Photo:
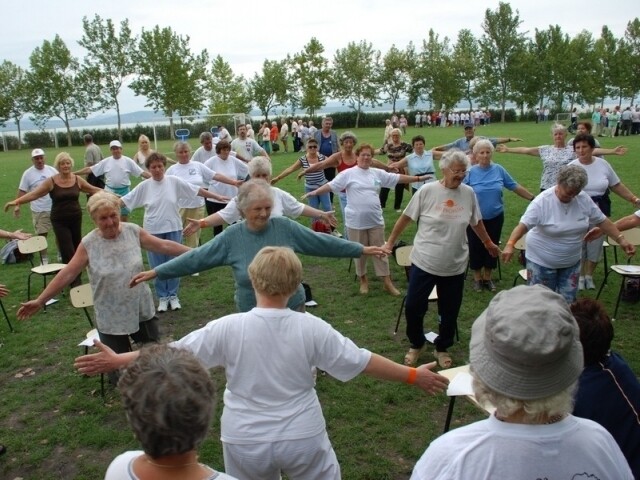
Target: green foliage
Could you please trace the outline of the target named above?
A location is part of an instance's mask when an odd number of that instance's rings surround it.
[[[261,74],[255,73],[253,78],[250,82],[250,87],[251,97],[256,105],[267,119],[272,110],[279,106],[284,106],[289,98],[289,94],[290,90],[288,74],[288,60],[276,61],[264,60]]]
[[[377,76],[377,82],[379,83],[381,93],[386,96],[382,100],[392,104],[392,112],[396,113],[396,102],[408,92],[410,83],[411,73],[415,63],[415,57],[412,45],[406,50],[399,50],[394,43],[383,57],[378,67]]]
[[[332,75],[330,84],[333,96],[356,112],[355,128],[359,127],[359,118],[363,108],[367,105],[375,106],[378,102],[379,94],[379,88],[375,76],[376,65],[379,61],[380,52],[374,49],[370,42],[363,40],[358,43],[351,42],[344,48],[337,50],[334,56]]]
[[[323,56],[324,48],[322,44],[314,37],[307,43],[300,52],[296,53],[290,61],[293,71],[291,88],[297,87],[300,92],[300,107],[306,110],[309,115],[313,116],[318,109],[322,107],[325,103],[328,92],[328,85],[329,75],[328,60]]]
[[[43,126],[50,117],[57,117],[64,123],[67,130],[67,143],[71,145],[70,119],[86,118],[92,108],[93,102],[93,95],[88,85],[80,74],[80,65],[58,34],[53,41],[44,40],[41,47],[37,47],[30,56],[30,70],[27,74],[28,94],[27,108],[33,115],[34,122]]]
[[[156,111],[163,111],[166,116],[171,118],[170,123],[170,129],[173,134],[173,114],[177,113],[181,116],[188,116],[199,112],[204,105],[208,57],[206,49],[197,55],[192,54],[189,45],[189,38],[178,35],[169,27],[161,28],[157,25],[150,31],[142,30],[141,36],[134,60],[137,66],[137,78],[131,83],[131,87],[137,95],[144,95],[148,101],[147,106],[151,107]]]
[[[480,70],[479,68],[480,58],[479,46],[471,31],[467,29],[461,29],[458,34],[458,38],[453,50],[453,66],[455,73],[455,78],[459,80],[462,84],[463,96],[469,103],[469,110],[473,110],[474,86],[477,81]]]
[[[118,132],[120,132],[120,107],[118,96],[127,78],[135,72],[135,65],[134,60],[137,38],[133,36],[127,19],[122,20],[118,34],[111,19],[104,20],[97,14],[90,22],[87,17],[83,17],[83,38],[77,43],[88,51],[83,63],[82,72],[92,89],[96,94],[94,99],[102,109],[115,108],[117,116]],[[117,138],[122,139],[119,134]]]
[[[208,82],[209,104],[209,111],[211,114],[230,113],[248,113],[251,109],[251,98],[249,95],[247,83],[241,75],[235,76],[229,63],[225,61],[221,55],[217,55],[213,61],[211,71]]]
[[[498,103],[501,108],[501,120],[504,121],[504,113],[506,103],[512,90],[512,82],[519,76],[517,58],[524,53],[524,34],[518,31],[522,22],[519,17],[518,12],[513,13],[510,4],[500,2],[497,11],[486,10],[482,28],[484,33],[480,41],[483,68],[481,78],[481,86],[479,87],[487,98],[493,100],[490,104]]]

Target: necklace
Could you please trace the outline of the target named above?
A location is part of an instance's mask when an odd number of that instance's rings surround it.
[[[145,458],[146,462],[154,466],[161,468],[174,469],[187,467],[195,465],[200,465],[196,456],[196,461],[192,462],[190,462],[178,465],[168,465],[157,463],[149,459],[149,457],[145,455]]]
[[[554,424],[564,419],[565,415],[563,414],[558,414],[548,418],[550,419],[545,422],[539,424],[543,425]],[[495,417],[496,419],[502,422],[511,423],[504,420],[506,419],[499,417],[496,412]],[[515,422],[518,423],[522,423],[520,422]]]

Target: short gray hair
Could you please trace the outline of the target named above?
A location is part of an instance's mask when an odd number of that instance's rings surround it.
[[[176,141],[173,146],[173,150],[175,154],[176,153],[185,146],[190,153],[191,151],[191,147],[189,143],[184,141],[179,140],[181,141]]]
[[[465,166],[465,169],[468,169],[470,165],[470,162],[466,154],[460,150],[456,149],[451,149],[443,154],[439,162],[439,166],[441,170],[446,168],[450,168],[454,164],[460,164]]]
[[[213,139],[213,135],[209,132],[205,132],[207,131],[200,133],[199,139],[200,143],[202,143],[206,140],[211,140]]]
[[[487,139],[483,138],[479,138],[478,140],[473,143],[472,149],[473,153],[477,153],[481,148],[488,148],[492,153],[495,149],[495,148],[491,141]],[[479,137],[473,137],[472,141]]]
[[[262,175],[267,174],[270,178],[272,174],[272,165],[270,161],[267,157],[261,156],[255,156],[252,160],[248,162],[248,170],[251,177],[258,175]]]
[[[138,358],[123,371],[118,384],[121,393],[123,406],[135,435],[140,442],[146,454],[153,458],[185,453],[196,449],[205,438],[208,432],[215,402],[215,387],[208,372],[191,352],[165,345],[152,345],[141,349]]]
[[[236,199],[236,204],[238,209],[244,218],[244,212],[254,203],[258,201],[268,199],[273,205],[273,191],[268,183],[261,179],[252,179],[240,185]]]
[[[118,196],[110,192],[103,190],[94,194],[88,199],[86,207],[89,214],[94,222],[95,222],[94,214],[99,210],[105,208],[110,208],[117,212],[120,212],[120,200]]]
[[[345,140],[349,139],[353,140],[355,146],[356,143],[357,145],[357,141],[358,141],[356,136],[353,132],[349,131],[344,131],[340,136],[339,141],[340,145],[343,145]]]
[[[561,132],[565,134],[567,133],[567,129],[564,125],[557,123],[551,127],[551,133],[554,134],[557,132]]]
[[[586,171],[583,167],[576,165],[565,165],[559,171],[557,177],[557,184],[577,192],[582,191],[588,182],[588,176]]]

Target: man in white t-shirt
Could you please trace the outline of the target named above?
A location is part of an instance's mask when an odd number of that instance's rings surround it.
[[[288,146],[289,128],[287,122],[285,118],[282,118],[281,120],[280,139],[283,145],[285,154],[286,153],[288,153]]]
[[[244,162],[248,162],[255,156],[261,155],[269,158],[267,152],[254,140],[247,136],[247,129],[245,125],[240,125],[238,128],[238,137],[231,142],[231,149],[236,153],[236,157]]]
[[[232,140],[232,137],[228,130],[223,126],[222,125],[218,125],[218,130],[217,137],[220,141],[225,140],[229,142],[233,141]]]
[[[133,176],[147,178],[151,177],[150,173],[145,171],[132,159],[122,154],[122,145],[118,140],[114,140],[109,144],[111,156],[102,160],[95,165],[90,167],[86,167],[74,173],[78,175],[84,175],[91,172],[98,177],[104,174],[105,182],[105,190],[113,193],[120,197],[129,193],[131,182],[130,177]],[[121,221],[125,222],[128,221],[129,210],[125,207],[121,207]]]
[[[32,151],[31,156],[33,165],[24,172],[20,181],[16,198],[20,197],[40,186],[40,184],[48,178],[59,173],[56,169],[45,164],[45,152],[41,149],[37,148]],[[52,202],[48,194],[29,203],[32,214],[32,222],[35,233],[46,237],[48,232],[52,229],[50,214]],[[41,253],[43,265],[48,263],[48,258],[47,251],[43,250]],[[14,215],[17,219],[20,213],[20,205],[14,206]]]
[[[213,135],[209,132],[202,132],[199,137],[199,140],[201,145],[193,154],[190,161],[195,161],[203,164],[210,158],[216,155],[215,150],[213,144]]]

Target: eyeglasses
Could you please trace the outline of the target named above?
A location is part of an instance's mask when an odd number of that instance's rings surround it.
[[[467,170],[466,169],[462,170],[452,170],[451,168],[447,167],[446,168],[454,175],[466,175]]]

